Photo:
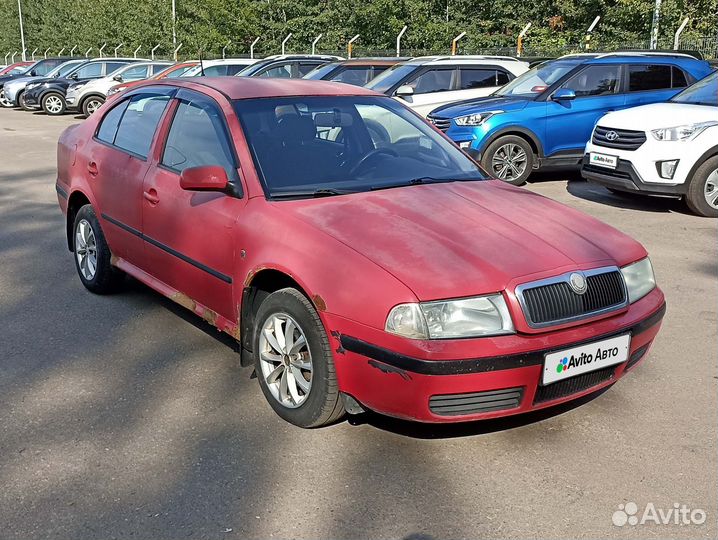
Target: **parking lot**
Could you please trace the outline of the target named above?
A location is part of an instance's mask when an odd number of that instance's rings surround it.
[[[14,110],[0,110],[0,503],[0,538],[234,538],[472,538],[476,537],[715,538],[717,509],[716,415],[718,299],[717,221],[690,215],[679,201],[616,196],[573,175],[545,172],[526,187],[597,217],[638,239],[648,249],[669,308],[648,361],[607,391],[575,405],[526,417],[451,426],[427,426],[370,415],[319,430],[301,430],[274,415],[248,369],[240,369],[230,342],[203,322],[142,285],[130,282],[122,293],[104,298],[87,293],[76,276],[55,194],[55,143],[62,129],[78,120],[72,116],[51,117]],[[703,525],[613,525],[612,514],[627,501],[669,510],[677,503],[704,510],[708,518]]]

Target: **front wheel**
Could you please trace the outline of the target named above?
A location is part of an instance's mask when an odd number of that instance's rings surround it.
[[[54,92],[50,92],[44,96],[41,101],[41,106],[45,113],[52,116],[57,116],[63,114],[66,108],[66,103],[64,97],[58,93]]]
[[[123,276],[122,272],[111,265],[111,253],[93,208],[89,204],[80,208],[76,215],[73,227],[73,250],[77,271],[81,281],[86,288],[95,294],[107,294],[115,291],[121,282]]]
[[[344,415],[343,402],[339,394],[332,353],[326,332],[315,308],[303,294],[294,288],[285,288],[270,294],[262,303],[255,318],[254,341],[255,368],[261,389],[266,399],[277,414],[289,422],[303,428],[318,427],[335,422]]]
[[[686,197],[686,202],[689,208],[695,213],[701,216],[708,217],[718,217],[718,156],[713,156],[704,162],[696,171],[693,177],[690,181]]]
[[[490,144],[484,153],[481,162],[485,170],[489,172],[491,176],[517,186],[523,185],[532,171],[534,161],[532,148],[526,140],[518,136],[508,135],[499,138]]]
[[[90,96],[83,101],[82,107],[82,111],[85,117],[88,117],[98,110],[101,107],[105,100],[99,96]]]
[[[13,103],[8,100],[5,95],[3,89],[0,89],[0,106],[4,107],[5,108],[11,108],[13,107]]]

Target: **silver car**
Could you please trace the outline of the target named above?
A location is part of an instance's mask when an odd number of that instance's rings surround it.
[[[69,60],[59,65],[45,75],[22,77],[6,82],[3,88],[5,98],[8,104],[3,106],[9,107],[20,106],[27,110],[31,109],[23,104],[22,97],[27,84],[33,81],[33,79],[39,78],[62,77],[79,64],[86,61],[86,58]]]

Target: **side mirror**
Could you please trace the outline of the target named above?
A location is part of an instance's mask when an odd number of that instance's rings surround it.
[[[30,71],[29,75],[35,77],[33,76],[37,76],[37,73],[35,69],[34,69]]]
[[[77,79],[79,78],[77,73],[70,74],[68,78],[75,80],[79,80]]]
[[[229,181],[226,171],[223,167],[215,165],[210,165],[206,166],[202,166],[187,168],[182,171],[180,177],[180,185],[182,189],[190,191],[223,191],[227,188]]]
[[[568,100],[572,100],[576,98],[575,90],[568,88],[561,88],[554,92],[550,99],[557,101]]]
[[[113,80],[119,82],[123,82],[123,78],[122,75],[118,74],[113,77]]]
[[[402,85],[396,90],[395,94],[400,97],[405,97],[412,96],[414,93],[414,88],[408,85]]]

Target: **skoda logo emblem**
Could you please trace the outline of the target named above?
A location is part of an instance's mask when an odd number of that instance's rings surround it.
[[[587,289],[587,284],[585,276],[581,273],[576,272],[569,275],[569,284],[574,292],[581,295],[585,293]]]
[[[618,133],[614,131],[610,130],[612,131],[608,131],[605,136],[608,141],[614,141],[618,139],[619,137]]]

